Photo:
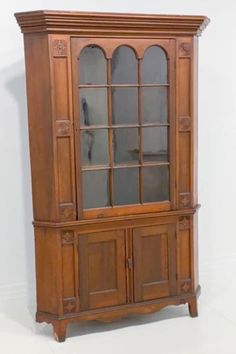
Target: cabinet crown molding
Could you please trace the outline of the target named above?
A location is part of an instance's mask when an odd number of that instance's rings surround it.
[[[31,33],[38,32],[72,34],[99,36],[103,35],[108,36],[139,36],[174,35],[195,35],[199,36],[209,22],[208,18],[204,16],[169,15],[145,14],[117,13],[86,12],[58,11],[38,10],[40,11],[23,12],[14,14],[23,33]]]

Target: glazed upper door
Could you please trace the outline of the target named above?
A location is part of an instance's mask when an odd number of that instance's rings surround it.
[[[175,144],[174,93],[174,41],[167,39],[91,39],[73,38],[72,43],[72,52],[74,87],[74,104],[76,131],[77,163],[78,201],[79,217],[86,218],[140,213],[164,210],[168,210],[175,207],[174,183],[174,148]]]
[[[125,258],[125,233],[123,230],[115,231],[110,230],[108,231],[91,233],[89,234],[80,235],[78,240],[79,250],[79,266],[80,310],[86,310],[110,306],[120,305],[126,303],[126,281]]]
[[[144,301],[166,297],[176,294],[176,256],[175,233],[175,224],[169,224],[163,225],[137,228],[133,230],[133,246],[134,268],[134,296],[135,302]]]

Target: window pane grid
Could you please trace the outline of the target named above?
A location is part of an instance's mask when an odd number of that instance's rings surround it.
[[[112,59],[105,59],[106,67],[107,83],[83,83],[78,85],[79,90],[88,89],[88,93],[92,89],[100,89],[105,88],[107,91],[107,114],[99,120],[108,124],[100,124],[80,125],[80,131],[98,131],[102,129],[106,129],[108,136],[107,146],[108,152],[108,159],[107,164],[84,164],[81,169],[83,174],[93,172],[99,171],[107,173],[107,183],[108,197],[107,206],[111,207],[125,205],[152,203],[169,200],[169,191],[164,191],[161,195],[160,191],[155,192],[155,196],[153,196],[148,185],[149,181],[155,181],[155,176],[164,181],[158,183],[164,183],[165,188],[169,189],[169,185],[165,184],[164,178],[169,175],[169,135],[169,116],[168,112],[169,84],[168,78],[169,70],[167,70],[166,83],[147,83],[149,82],[142,83],[142,71],[143,59],[136,59],[137,83],[112,83]],[[115,124],[113,120],[113,91],[115,88],[120,89],[133,88],[137,88],[137,123],[125,123],[125,114],[120,121],[124,124]],[[156,89],[166,88],[167,104],[166,115],[164,111],[163,119],[167,122],[151,122],[144,120],[142,103],[143,99],[143,88]],[[165,154],[164,160],[157,160],[161,156],[156,151],[150,150],[151,161],[144,160],[143,143],[143,129],[148,128],[166,128],[167,150]],[[124,164],[122,158],[117,158],[117,146],[114,150],[114,139],[117,140],[120,134],[123,129],[133,129],[137,131],[137,142],[130,145],[128,143],[125,154],[137,154],[137,163],[135,157],[125,158]],[[125,134],[118,144],[124,150],[123,142],[129,141]],[[136,133],[130,132],[131,141],[134,141]],[[87,209],[94,208],[89,206],[83,209]],[[136,179],[131,183],[132,180],[131,176]],[[126,117],[129,122],[130,117]],[[120,153],[122,156],[122,149]],[[130,195],[130,198],[126,195]]]

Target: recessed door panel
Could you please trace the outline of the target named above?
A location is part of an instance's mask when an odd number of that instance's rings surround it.
[[[176,291],[176,276],[175,278],[176,271],[175,240],[175,224],[170,224],[168,225],[163,225],[146,227],[134,229],[133,234],[134,269],[134,293],[135,301],[145,301],[174,295]]]
[[[124,304],[126,303],[126,290],[125,255],[125,235],[123,230],[117,231],[109,231],[87,234],[79,236],[79,244],[80,296],[80,306],[81,310],[85,310]]]

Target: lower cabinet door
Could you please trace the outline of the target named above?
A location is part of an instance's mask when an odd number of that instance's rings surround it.
[[[124,230],[119,230],[117,231],[112,231],[98,232],[81,235],[79,237],[79,283],[80,305],[80,310],[86,310],[118,305],[126,303],[126,282],[125,259],[125,235]]]
[[[165,225],[162,225],[138,228],[133,230],[133,245],[134,267],[134,297],[136,302],[144,301],[166,297],[176,294],[176,253],[175,230],[175,224],[169,224]]]

